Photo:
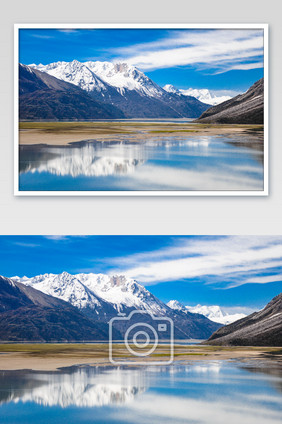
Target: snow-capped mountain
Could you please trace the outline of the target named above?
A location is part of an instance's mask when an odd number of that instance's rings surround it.
[[[171,308],[175,310],[179,310],[203,315],[212,321],[226,325],[234,322],[242,318],[246,317],[246,315],[242,313],[229,314],[223,311],[220,307],[216,305],[208,306],[199,304],[195,306],[185,306],[176,300],[171,300],[166,304]]]
[[[181,89],[180,91],[183,95],[190,96],[197,98],[200,102],[206,103],[210,105],[216,105],[224,102],[232,98],[231,96],[226,95],[222,96],[218,96],[207,89],[198,89],[188,88],[190,89],[183,90]]]
[[[30,278],[25,277],[21,278],[17,277],[13,277],[12,279],[34,288],[47,294],[61,299],[82,310],[89,309],[100,315],[102,311],[106,311],[108,316],[130,309],[146,310],[152,313],[162,314],[166,312],[167,307],[147,290],[141,285],[134,280],[121,275],[110,276],[103,274],[83,273],[72,275],[66,272],[59,274],[46,274],[40,275]]]
[[[169,93],[177,94],[178,95],[191,96],[206,104],[211,105],[216,105],[221,103],[227,100],[231,99],[231,96],[226,95],[224,96],[219,96],[207,89],[195,89],[191,88],[187,89],[178,89],[172,85],[168,84],[163,87],[163,89]]]
[[[164,90],[155,83],[142,72],[135,67],[124,63],[117,63],[94,61],[89,61],[82,63],[74,59],[72,62],[67,62],[61,61],[45,65],[39,64],[40,65],[32,64],[29,66],[52,75],[59,79],[72,83],[89,92],[96,91],[103,93],[109,89],[109,86],[116,88],[121,95],[126,95],[126,90],[135,91],[142,95],[153,97],[160,97],[164,94]]]
[[[162,88],[169,93],[178,94],[176,95],[181,95],[181,94],[180,90],[175,87],[174,86],[170,84],[167,84]]]
[[[223,311],[222,310],[219,306],[214,305],[212,306],[198,305],[194,307],[188,306],[186,306],[187,310],[192,313],[196,313],[201,314],[205,316],[211,320],[225,325],[232,323],[242,318],[246,317],[246,315],[242,313],[230,314],[227,313]]]
[[[150,96],[155,98],[162,97],[164,94],[162,89],[142,72],[135,67],[126,63],[117,63],[93,61],[90,61],[85,63],[94,73],[109,84],[117,88],[121,95],[125,94],[126,90],[134,90],[138,92],[142,95]]]
[[[143,286],[136,281],[123,275],[111,275],[88,273],[90,274],[81,273],[73,275],[65,272],[59,274],[44,274],[29,278],[27,277],[12,277],[13,280],[24,284],[42,292],[70,303],[77,308],[88,317],[104,322],[108,322],[112,317],[116,317],[120,313],[128,317],[130,312],[136,310],[146,311],[156,317],[169,317],[174,321],[175,337],[179,339],[195,338],[202,339],[209,337],[220,326],[201,315],[197,315],[187,312],[173,310],[151,293]],[[119,321],[116,328],[123,334],[125,330],[124,323]],[[138,313],[134,319],[138,320]]]
[[[57,78],[49,74],[25,65],[19,64],[19,118],[22,120],[33,120],[37,121],[42,120],[65,120],[106,119],[116,119],[125,117],[121,110],[113,105],[102,101],[89,95],[89,93],[66,79],[66,81]],[[70,79],[74,78],[76,73],[69,72]],[[104,92],[110,94],[110,89]]]
[[[90,91],[96,90],[100,92],[106,91],[108,88],[107,84],[100,79],[97,75],[91,71],[87,65],[76,60],[71,61],[73,62],[65,62],[61,61],[52,63],[46,65],[40,64],[39,65],[33,64],[29,65],[30,67],[49,74],[59,79],[73,84],[78,86],[82,89],[89,92]]]
[[[168,302],[167,305],[168,306],[172,309],[175,310],[184,311],[182,312],[187,312],[187,310],[184,305],[179,302],[180,301],[174,300],[172,300]]]
[[[128,118],[197,118],[209,107],[195,98],[190,96],[185,96],[171,92],[167,92],[137,68],[126,63],[117,63],[94,61],[81,62],[74,60],[70,62],[61,61],[48,64],[34,64],[28,65],[32,68],[48,74],[58,79],[78,86],[89,94],[97,101],[114,106],[120,110]]]

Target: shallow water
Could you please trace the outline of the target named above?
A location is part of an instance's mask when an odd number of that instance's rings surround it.
[[[187,365],[175,364],[168,367],[117,368],[109,367],[74,367],[55,372],[7,371],[0,372],[0,422],[9,424],[17,422],[26,423],[97,423],[110,424],[114,423],[171,424],[185,423],[222,424],[281,424],[282,400],[282,369],[255,362],[247,364],[223,361],[201,361]]]
[[[263,150],[259,147],[258,136],[250,135],[242,136],[234,135],[229,137],[225,136],[170,136],[146,138],[146,140],[135,142],[124,137],[115,137],[112,141],[102,142],[87,140],[62,147],[47,146],[41,145],[20,147],[19,180],[19,189],[23,191],[96,191],[169,190],[263,190]]]

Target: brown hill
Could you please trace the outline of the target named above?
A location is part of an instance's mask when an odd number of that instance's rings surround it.
[[[264,80],[262,78],[250,87],[248,91],[229,100],[212,107],[205,111],[195,122],[208,123],[235,124],[263,124],[264,110]]]
[[[282,293],[281,293],[270,301],[263,310],[254,313],[242,319],[221,328],[212,335],[205,344],[220,345],[230,345],[253,346],[282,346]]]

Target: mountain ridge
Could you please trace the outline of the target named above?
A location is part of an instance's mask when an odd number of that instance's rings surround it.
[[[124,118],[124,114],[119,109],[112,105],[108,104],[102,104],[91,97],[84,91],[75,85],[65,81],[60,80],[46,73],[30,67],[26,65],[19,64],[19,120],[59,120],[70,119],[74,120],[97,119]]]
[[[203,103],[210,105],[208,106],[213,106],[219,104],[232,98],[231,96],[225,95],[218,96],[214,94],[212,94],[210,90],[206,89],[195,89],[191,88],[187,89],[178,89],[171,84],[167,84],[162,88],[169,93],[173,93],[175,94],[182,95],[191,96],[197,99]]]
[[[236,345],[259,346],[282,346],[282,292],[276,296],[260,311],[254,313],[233,323],[219,329],[208,339],[207,344],[218,345]]]
[[[197,304],[199,305],[193,306],[185,305],[175,300],[170,300],[167,304],[170,308],[181,310],[184,312],[188,311],[192,313],[197,313],[203,315],[212,321],[225,325],[236,321],[242,318],[246,317],[246,314],[238,313],[232,314],[228,314],[222,311],[221,307],[217,305],[210,305],[212,306],[203,305]]]
[[[66,272],[59,274],[44,274],[29,278],[13,277],[13,281],[18,281],[50,295],[60,298],[70,303],[77,308],[88,317],[93,318],[99,322],[108,322],[111,318],[116,317],[118,313],[122,313],[129,317],[130,312],[137,310],[146,311],[149,315],[168,317],[172,319],[174,323],[176,338],[207,338],[221,325],[211,321],[202,315],[182,312],[173,310],[151,293],[143,286],[136,281],[123,275],[88,274],[82,273],[72,275]],[[119,323],[117,328],[123,336],[124,328],[123,323]]]
[[[11,279],[0,276],[0,341],[34,341],[47,342],[97,340],[107,340],[108,336],[108,328],[106,324],[91,321],[70,304],[60,299],[45,294],[33,288]],[[115,336],[120,337],[119,333],[116,331]]]
[[[234,124],[263,124],[264,120],[264,79],[262,78],[257,81],[244,93],[239,95],[216,106],[214,106],[206,110],[195,122],[204,123]]]
[[[126,63],[119,63],[92,61],[80,62],[76,60],[70,62],[59,61],[44,65],[30,64],[31,67],[78,86],[92,96],[96,100],[105,104],[112,104],[123,112],[126,118],[198,118],[200,114],[210,106],[203,103],[191,96],[177,95],[167,92],[137,68]]]

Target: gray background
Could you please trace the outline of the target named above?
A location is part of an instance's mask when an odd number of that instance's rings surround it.
[[[1,102],[0,163],[0,182],[1,186],[0,209],[1,218],[0,227],[0,234],[282,234],[282,178],[281,101],[281,74],[282,64],[281,45],[282,39],[281,10],[277,1],[239,0],[229,2],[225,0],[199,1],[175,0],[169,3],[159,0],[128,1],[50,0],[42,2],[32,0],[18,1],[7,2],[1,14],[0,39],[1,62],[0,69]],[[55,23],[63,23],[268,23],[270,27],[270,70],[269,74],[270,88],[270,129],[269,140],[270,154],[269,163],[270,195],[266,197],[178,197],[174,198],[162,197],[155,198],[147,197],[17,197],[13,197],[13,23]]]

